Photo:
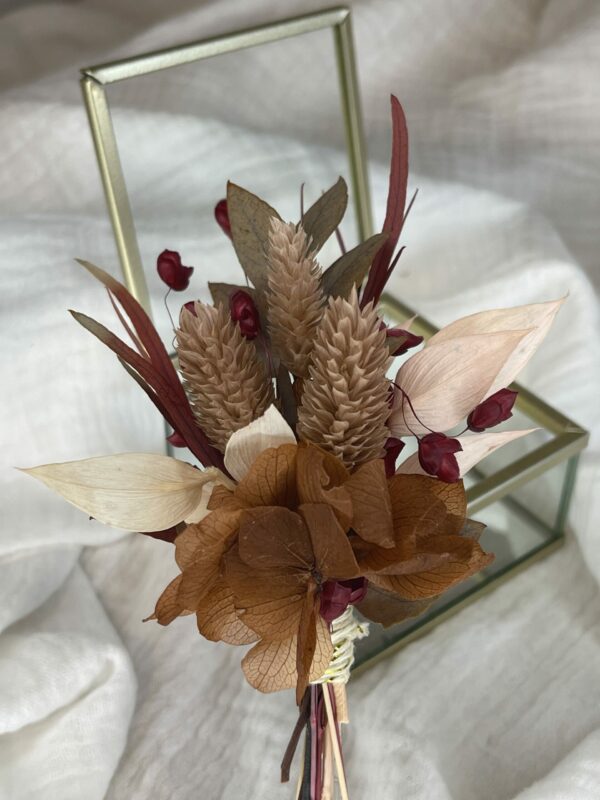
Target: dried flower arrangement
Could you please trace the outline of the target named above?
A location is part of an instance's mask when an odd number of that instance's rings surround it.
[[[86,315],[72,312],[75,319],[108,346],[172,427],[171,444],[189,448],[204,469],[168,456],[130,453],[36,467],[27,471],[98,521],[172,542],[179,573],[160,595],[152,618],[165,626],[181,615],[195,614],[199,632],[208,640],[251,646],[241,664],[248,683],[266,693],[294,687],[300,715],[282,763],[282,780],[288,780],[292,759],[303,730],[306,740],[296,799],[332,799],[336,771],[341,795],[347,797],[339,724],[347,721],[345,690],[357,638],[368,634],[367,619],[387,626],[419,614],[445,591],[491,563],[478,541],[484,526],[467,518],[463,474],[485,455],[529,431],[487,431],[510,417],[517,393],[506,388],[535,351],[551,325],[561,301],[483,312],[450,323],[403,363],[393,380],[387,375],[393,358],[423,343],[407,328],[388,329],[376,304],[402,252],[395,253],[406,215],[408,152],[406,124],[400,103],[392,96],[393,144],[387,212],[382,232],[346,252],[338,230],[348,199],[342,178],[294,223],[287,223],[264,201],[233,183],[215,210],[216,220],[231,239],[248,285],[208,284],[215,304],[192,302],[182,306],[176,335],[179,375],[146,312],[119,282],[90,263],[79,262],[103,284],[133,347]],[[194,268],[183,265],[178,252],[166,250],[158,256],[157,271],[170,290],[186,290]],[[323,243],[337,233],[343,255],[324,271],[316,258]],[[407,438],[416,439],[417,451],[396,466]],[[465,419],[465,430],[451,433]]]

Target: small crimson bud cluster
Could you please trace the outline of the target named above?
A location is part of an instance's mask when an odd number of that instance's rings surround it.
[[[432,431],[418,438],[418,458],[421,468],[428,474],[448,483],[456,482],[460,477],[460,469],[456,456],[463,448],[458,438],[454,438],[439,432]],[[467,419],[467,429],[478,433],[509,419],[518,393],[508,389],[501,389],[482,402],[471,411]],[[393,473],[395,466],[395,449],[397,440],[388,439],[385,447],[386,453],[384,459],[388,475]],[[410,402],[403,391],[403,396]]]
[[[230,309],[231,319],[239,324],[240,330],[243,336],[247,339],[254,339],[260,332],[260,321],[259,314],[253,299],[249,293],[242,290],[238,290],[230,296]]]
[[[231,228],[226,198],[221,200],[216,205],[214,211],[214,215],[217,222],[225,234],[231,239]]]
[[[397,459],[405,444],[403,441],[395,437],[389,437],[386,441],[384,447],[385,451],[384,462],[386,473],[386,477],[391,478],[395,473]]]
[[[505,388],[496,392],[476,407],[469,415],[467,419],[467,425],[469,429],[474,432],[481,432],[486,429],[492,427],[508,419],[512,416],[512,409],[517,397],[517,392]]]
[[[239,325],[242,335],[249,340],[256,338],[261,330],[260,317],[252,296],[247,292],[240,290],[230,296],[230,309],[231,319]],[[182,265],[181,255],[177,251],[165,250],[157,258],[157,270],[160,277],[171,290],[182,291],[188,288],[190,278],[195,268]],[[222,200],[215,206],[215,218],[225,233],[230,237],[231,231],[226,200]],[[196,316],[194,301],[188,301],[183,306],[188,312]]]
[[[392,356],[399,356],[405,354],[408,350],[420,345],[423,341],[425,337],[414,334],[407,330],[400,328],[387,328],[387,337],[398,339],[398,344],[396,349],[392,351]]]
[[[166,249],[157,257],[157,270],[160,277],[169,288],[175,291],[182,291],[188,288],[190,278],[194,270],[193,267],[183,266],[180,254],[176,251],[172,251]]]
[[[433,475],[445,482],[452,483],[459,479],[460,471],[455,453],[462,451],[462,447],[458,439],[449,437],[442,433],[432,432],[420,438],[418,445],[418,457],[420,465],[426,473]]]

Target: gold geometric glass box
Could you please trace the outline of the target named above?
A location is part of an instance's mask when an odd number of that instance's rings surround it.
[[[485,549],[496,553],[495,561],[488,568],[444,595],[421,616],[387,629],[371,623],[371,635],[357,643],[355,670],[362,669],[381,656],[410,642],[483,593],[561,545],[565,536],[565,527],[580,453],[587,443],[587,432],[523,387],[513,386],[520,391],[513,417],[519,428],[534,426],[539,430],[489,456],[465,478],[470,514],[488,525],[481,539]],[[81,83],[119,257],[128,289],[150,311],[149,295],[106,92],[106,86],[159,71],[325,29],[332,29],[349,163],[350,184],[359,239],[366,239],[373,230],[351,23],[350,9],[338,7],[82,70]],[[416,313],[390,295],[383,296],[382,311],[389,322],[399,324]],[[417,315],[411,330],[426,337],[431,336],[437,328]]]

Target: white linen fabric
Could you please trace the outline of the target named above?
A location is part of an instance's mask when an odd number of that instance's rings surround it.
[[[600,7],[590,0],[452,0],[357,0],[353,9],[377,220],[384,216],[389,138],[388,93],[396,92],[406,107],[411,134],[412,184],[421,190],[403,237],[408,246],[390,289],[440,324],[479,309],[570,295],[547,341],[523,374],[523,382],[593,432],[581,464],[568,545],[397,654],[350,682],[351,723],[345,744],[352,796],[423,800],[590,800],[600,795],[600,612],[599,459],[600,325],[595,287],[600,286],[597,251],[600,204],[600,108],[596,95],[600,49]],[[265,0],[85,2],[8,3],[0,20],[0,298],[2,341],[2,527],[0,545],[0,800],[239,799],[290,797],[292,789],[278,786],[278,764],[295,716],[291,694],[261,696],[245,683],[239,665],[243,650],[201,640],[190,617],[165,628],[142,622],[175,569],[169,544],[100,527],[13,467],[125,451],[162,452],[165,436],[159,416],[109,353],[68,317],[67,306],[111,321],[102,290],[71,261],[75,255],[118,270],[77,80],[77,67],[281,17],[285,9]],[[168,246],[197,267],[192,288],[203,297],[206,279],[240,279],[229,244],[212,222],[212,207],[228,176],[265,196],[289,218],[297,216],[295,188],[304,180],[311,197],[347,170],[336,132],[338,109],[331,69],[330,40],[303,38],[236,57],[117,87],[115,120],[146,264]],[[319,8],[316,2],[293,0],[284,7],[290,14]],[[154,278],[150,285],[158,316],[163,292]],[[167,340],[169,333],[165,313],[157,319]]]

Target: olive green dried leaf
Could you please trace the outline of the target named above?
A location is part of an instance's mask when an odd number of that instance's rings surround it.
[[[357,606],[358,611],[366,618],[387,627],[400,623],[407,619],[419,616],[423,613],[435,602],[437,598],[413,601],[403,600],[396,595],[370,584],[367,595]]]
[[[229,307],[230,298],[232,294],[238,291],[243,291],[248,294],[254,299],[255,291],[252,287],[225,283],[213,282],[209,282],[208,286],[214,305],[216,306],[220,304],[226,307]]]
[[[301,223],[311,243],[311,251],[318,252],[339,225],[346,210],[348,198],[348,190],[344,180],[341,176],[337,182],[316,201],[306,212],[302,218]]]
[[[240,263],[245,273],[262,297],[267,291],[267,281],[266,262],[269,238],[270,224],[273,217],[280,218],[278,212],[260,198],[232,182],[227,183],[227,203],[233,244]]]
[[[360,286],[364,280],[372,263],[374,258],[389,236],[385,233],[378,233],[344,254],[327,269],[323,276],[323,289],[326,294],[334,296],[348,297],[354,285]]]

